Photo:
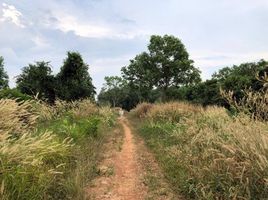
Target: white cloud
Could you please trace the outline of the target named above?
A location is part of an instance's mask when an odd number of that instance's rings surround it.
[[[52,21],[50,22],[46,21],[46,25],[48,28],[53,27],[60,30],[65,33],[70,32],[74,32],[74,34],[81,37],[90,38],[113,38],[128,39],[132,39],[136,37],[141,37],[150,35],[151,34],[147,31],[143,30],[132,30],[134,29],[120,30],[119,26],[114,26],[105,22],[98,22],[98,24],[93,23],[85,20],[76,16],[69,14],[57,12],[55,12],[54,17],[58,20]]]
[[[22,20],[21,22],[22,13],[18,11],[15,7],[16,6],[5,4],[7,3],[2,3],[2,8],[3,6],[2,11],[3,13],[1,19],[0,17],[0,21],[10,21],[16,25],[22,28],[26,27],[25,26],[22,22]]]
[[[42,37],[40,36],[36,36],[31,40],[35,43],[36,47],[36,48],[41,49],[45,48],[50,46],[48,42]]]
[[[57,28],[66,33],[67,32],[72,31],[77,35],[83,37],[91,37],[100,38],[108,35],[111,34],[111,30],[107,28],[96,25],[91,24],[87,23],[83,23],[79,22],[76,18],[70,15],[66,15],[58,18],[57,24]]]

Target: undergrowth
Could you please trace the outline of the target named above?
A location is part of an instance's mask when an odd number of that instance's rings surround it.
[[[115,117],[111,109],[107,108],[99,108],[90,101],[86,100],[67,103],[68,102],[57,101],[55,106],[51,106],[39,101],[34,100],[18,101],[10,99],[0,99],[0,106],[0,199],[6,200],[15,199],[25,200],[54,199],[84,199],[84,188],[87,182],[93,177],[96,172],[96,166],[98,159],[98,155],[109,128],[114,125]]]

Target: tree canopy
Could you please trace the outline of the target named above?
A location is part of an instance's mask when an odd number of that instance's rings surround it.
[[[140,95],[144,98],[144,94],[149,94],[150,90],[156,88],[160,89],[161,93],[161,99],[165,101],[167,98],[167,94],[168,88],[173,86],[177,87],[199,83],[201,80],[200,75],[200,71],[193,65],[193,61],[189,59],[189,56],[187,50],[179,39],[173,36],[165,35],[164,36],[152,35],[148,47],[148,53],[144,52],[142,54],[138,55],[132,60],[130,60],[130,64],[122,69],[122,73],[123,77],[127,79],[130,83],[140,91]]]
[[[77,52],[68,52],[67,57],[64,61],[63,65],[61,68],[59,73],[56,78],[57,78],[57,85],[58,83],[57,93],[61,99],[69,101],[72,100],[80,99],[85,98],[94,98],[95,92],[95,88],[92,83],[92,79],[89,74],[88,71],[88,66],[83,60],[81,55]]]
[[[41,61],[39,62],[34,63],[36,64],[30,64],[22,69],[22,73],[16,78],[17,88],[23,93],[29,95],[34,96],[38,95],[41,99],[46,100],[52,104],[55,100],[55,80],[53,75],[52,74],[51,66],[50,66],[49,62]]]

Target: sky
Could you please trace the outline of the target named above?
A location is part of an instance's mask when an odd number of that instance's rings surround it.
[[[15,87],[15,76],[20,74],[23,67],[36,61],[50,61],[54,74],[58,72],[68,51],[76,51],[80,52],[84,60],[89,66],[89,72],[98,91],[100,91],[105,76],[120,75],[120,68],[127,65],[134,56],[146,50],[151,35],[155,34],[162,35],[167,34],[176,36],[182,41],[195,64],[201,71],[203,80],[209,79],[213,73],[223,67],[244,62],[253,62],[263,59],[268,59],[268,0],[155,0],[35,0],[0,0],[0,54],[5,60],[5,68],[10,78],[10,86]]]

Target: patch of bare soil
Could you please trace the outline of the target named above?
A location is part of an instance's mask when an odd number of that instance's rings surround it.
[[[113,143],[113,139],[107,143],[106,154],[104,159],[100,166],[99,170],[101,176],[94,180],[92,184],[86,190],[88,199],[105,200],[107,199],[112,200],[141,200],[145,199],[145,195],[147,190],[143,182],[142,170],[138,162],[137,147],[134,141],[133,136],[129,127],[126,122],[126,118],[120,118],[120,124],[122,125],[124,133],[123,144],[117,148]],[[117,145],[120,145],[120,140]]]

